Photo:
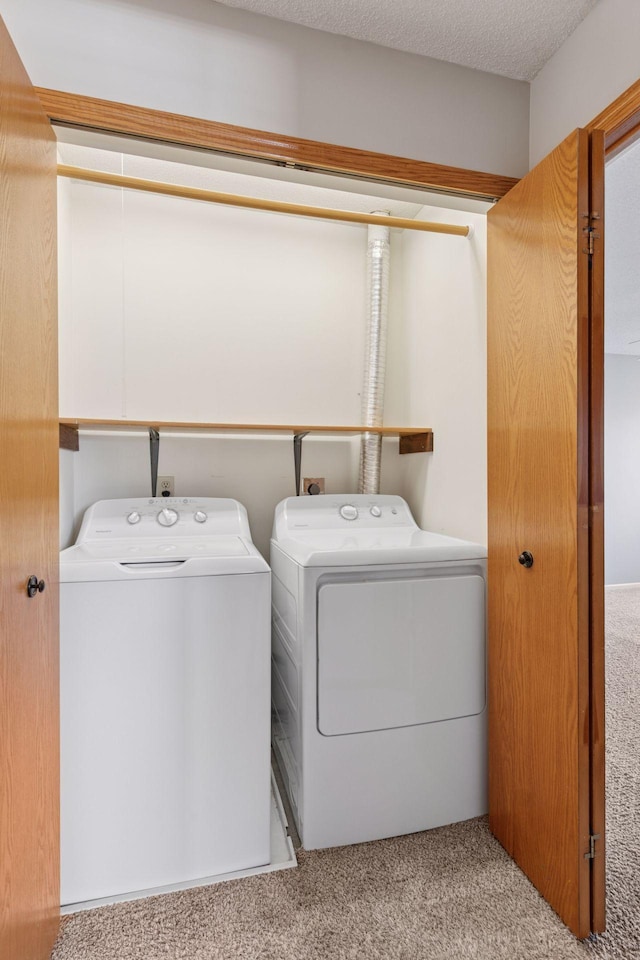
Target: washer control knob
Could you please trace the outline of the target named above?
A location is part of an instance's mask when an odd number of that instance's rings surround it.
[[[173,526],[178,521],[178,512],[170,508],[163,508],[157,515],[157,520],[160,525],[167,527]]]
[[[194,520],[199,523],[205,523],[208,517],[205,511],[197,510],[194,514]]]
[[[134,510],[128,514],[127,519],[128,524],[136,524],[141,521],[141,516],[138,511]]]
[[[340,507],[339,513],[343,519],[351,521],[357,519],[358,515],[358,509],[353,505],[349,504],[345,504]]]
[[[380,517],[382,513],[381,508],[377,505],[373,505],[370,509],[370,514],[374,517]]]

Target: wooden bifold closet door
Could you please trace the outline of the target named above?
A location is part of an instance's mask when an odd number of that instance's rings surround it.
[[[580,938],[604,928],[604,676],[603,665],[601,460],[602,406],[602,195],[604,152],[602,136],[577,130],[499,201],[488,215],[488,373],[489,551],[489,704],[490,824],[492,831],[568,926]]]
[[[56,277],[56,147],[53,132],[2,21],[0,20],[0,475],[0,957],[4,960],[42,960],[49,956],[57,931],[59,912],[58,581],[58,471]],[[32,574],[44,588],[27,595],[27,580]]]

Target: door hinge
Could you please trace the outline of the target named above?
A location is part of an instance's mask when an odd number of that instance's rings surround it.
[[[600,238],[601,234],[597,233],[593,222],[600,220],[600,214],[596,212],[589,214],[584,214],[583,219],[589,220],[589,224],[583,228],[583,234],[586,240],[587,246],[583,249],[583,253],[587,254],[589,257],[593,257],[595,250],[594,241]]]
[[[594,834],[589,836],[589,851],[583,855],[585,859],[593,860],[596,855],[595,846],[595,842],[600,839],[600,834]]]
[[[592,257],[594,253],[594,231],[592,227],[586,228],[587,238],[587,247],[582,251]]]

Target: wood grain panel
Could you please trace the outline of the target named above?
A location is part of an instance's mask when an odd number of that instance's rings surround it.
[[[584,858],[589,836],[588,509],[588,327],[588,258],[583,252],[582,214],[588,210],[588,141],[585,133],[576,131],[488,213],[488,265],[489,648],[490,824],[493,832],[575,934],[582,937],[590,932],[589,864]],[[528,570],[517,562],[524,549],[534,554],[534,565]]]
[[[43,960],[48,957],[57,932],[59,907],[58,596],[58,463],[55,217],[56,199],[56,143],[51,128],[3,24],[0,19],[0,198],[2,213],[0,232],[0,566],[0,956],[4,960]],[[47,582],[46,591],[31,601],[26,595],[26,580],[33,573]]]
[[[200,119],[43,88],[36,88],[42,104],[51,121],[94,130],[195,147],[246,157],[251,157],[299,167],[416,185],[448,192],[460,193],[487,198],[502,197],[518,181],[513,178],[370,152],[353,148],[302,139]]]
[[[590,179],[591,194],[590,209],[600,216],[592,222],[595,229],[594,252],[590,274],[590,492],[590,559],[591,565],[590,588],[590,702],[591,724],[590,736],[591,758],[591,831],[600,837],[595,846],[596,855],[592,864],[591,893],[591,931],[597,933],[604,932],[606,924],[606,869],[605,802],[605,691],[604,502],[604,277],[605,208],[604,187],[604,133],[597,131],[591,134]]]

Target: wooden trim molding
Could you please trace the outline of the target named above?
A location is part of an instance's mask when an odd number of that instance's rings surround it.
[[[463,194],[481,198],[496,199],[504,195],[517,183],[517,179],[297,138],[191,117],[43,88],[36,88],[43,107],[51,122],[116,134],[204,149],[308,169],[352,175],[419,186],[443,192]]]
[[[625,147],[640,135],[640,80],[638,80],[611,103],[589,123],[587,129],[591,132],[598,130],[604,131],[605,141],[605,151],[607,158],[613,156]]]

